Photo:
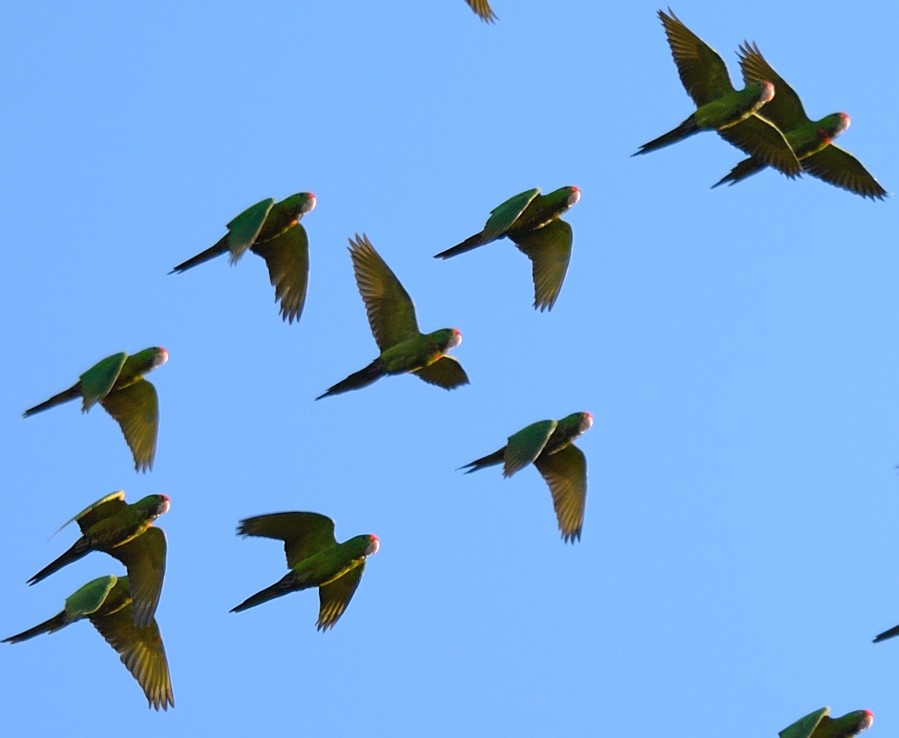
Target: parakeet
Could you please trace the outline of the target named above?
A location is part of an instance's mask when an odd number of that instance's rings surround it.
[[[131,615],[132,603],[128,578],[107,575],[88,582],[66,599],[64,610],[52,618],[19,634],[6,638],[2,642],[17,643],[44,633],[51,633],[86,617],[120,656],[122,662],[142,688],[148,700],[148,706],[165,710],[174,705],[173,691],[163,642],[155,619],[151,619],[146,626],[138,626]]]
[[[779,732],[780,738],[851,738],[872,725],[874,717],[872,712],[864,709],[855,711],[838,718],[829,718],[829,708],[825,707],[810,713]]]
[[[784,135],[773,124],[754,114],[775,96],[775,87],[770,81],[760,80],[748,84],[741,90],[735,90],[730,80],[725,63],[715,51],[685,26],[669,9],[670,16],[659,10],[658,14],[663,24],[672,54],[684,87],[697,106],[697,110],[675,129],[643,145],[635,154],[643,154],[679,141],[702,130],[715,130],[730,143],[792,177],[799,173],[800,165]]]
[[[116,558],[124,564],[128,572],[133,600],[131,609],[137,625],[146,626],[152,621],[159,601],[165,572],[167,547],[166,536],[160,528],[151,527],[156,518],[170,510],[170,499],[165,495],[149,495],[132,504],[126,504],[124,491],[117,491],[97,500],[64,524],[77,521],[83,535],[66,552],[28,580],[29,585],[35,584],[67,565],[94,551],[102,551]]]
[[[119,424],[133,455],[136,471],[146,471],[152,468],[155,455],[158,429],[158,399],[155,387],[142,377],[168,361],[168,352],[163,347],[151,347],[132,355],[122,352],[106,357],[81,375],[79,381],[68,389],[25,411],[23,417],[27,417],[78,397],[82,398],[82,412],[86,412],[98,401]]]
[[[371,534],[356,536],[342,543],[337,543],[334,533],[334,522],[326,516],[309,512],[285,512],[252,517],[241,521],[237,531],[239,535],[275,538],[283,541],[289,572],[276,583],[260,591],[232,609],[231,612],[239,612],[292,592],[314,587],[319,587],[320,605],[319,616],[316,625],[317,630],[325,630],[333,627],[346,609],[360,581],[364,570],[366,557],[379,551],[379,538]]]
[[[567,542],[579,541],[583,524],[587,490],[586,484],[586,460],[582,451],[572,443],[592,426],[593,421],[592,414],[585,412],[577,412],[558,420],[545,420],[534,423],[510,436],[506,446],[493,453],[460,467],[470,473],[485,467],[503,463],[503,477],[509,477],[532,462],[549,486],[562,538]]]
[[[462,335],[456,328],[445,328],[423,335],[419,330],[412,300],[395,275],[375,250],[365,234],[348,240],[357,285],[365,305],[371,330],[381,353],[373,362],[331,387],[315,400],[367,386],[382,376],[411,372],[426,382],[437,385],[448,390],[468,383],[468,378],[460,363],[445,352],[461,343]]]
[[[300,192],[277,203],[270,197],[245,210],[227,224],[228,233],[210,248],[177,266],[169,273],[182,272],[221,254],[230,252],[230,264],[236,263],[248,248],[254,253],[264,258],[269,271],[271,284],[275,287],[275,299],[280,301],[281,318],[291,323],[300,318],[306,297],[309,267],[308,236],[299,221],[316,206],[316,196],[310,192]]]
[[[809,119],[796,92],[766,61],[756,45],[745,42],[739,48],[740,63],[744,79],[749,84],[764,78],[775,85],[776,97],[759,112],[760,117],[770,121],[783,132],[799,160],[804,171],[826,182],[871,199],[883,199],[888,193],[856,158],[831,142],[849,127],[850,119],[846,113],[834,113],[816,121]],[[740,162],[712,187],[728,182],[732,185],[763,169],[768,162],[754,156]]]
[[[490,6],[488,0],[466,0],[467,3],[480,18],[486,22],[493,23],[498,19]]]
[[[580,199],[580,189],[575,186],[566,186],[542,196],[538,187],[518,194],[493,209],[482,231],[453,247],[435,255],[435,258],[446,259],[507,236],[532,262],[533,279],[535,291],[534,308],[543,311],[552,308],[560,292],[570,260],[573,238],[571,226],[560,218]]]

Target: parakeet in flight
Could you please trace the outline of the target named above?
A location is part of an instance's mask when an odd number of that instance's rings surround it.
[[[271,284],[275,287],[275,299],[280,301],[281,318],[291,323],[300,318],[306,297],[309,267],[308,237],[304,228],[298,221],[316,206],[316,196],[310,192],[300,192],[277,203],[271,197],[261,201],[242,212],[227,224],[228,233],[210,248],[175,267],[170,273],[182,272],[221,254],[230,253],[230,264],[236,263],[248,248],[254,253],[264,258],[269,271]]]
[[[480,18],[486,22],[493,23],[498,19],[490,6],[488,0],[466,0],[467,3]]]
[[[365,305],[370,327],[381,354],[367,366],[334,385],[315,400],[367,386],[384,375],[412,373],[425,381],[448,390],[468,383],[468,378],[460,363],[446,352],[461,343],[462,335],[456,328],[445,328],[424,335],[419,331],[413,301],[392,271],[378,254],[365,234],[348,240],[357,285]]]
[[[151,707],[166,710],[170,706],[174,707],[173,691],[163,642],[155,618],[143,627],[136,624],[133,617],[128,578],[107,575],[88,582],[66,599],[64,610],[52,618],[19,634],[6,638],[2,642],[17,643],[44,633],[51,633],[86,617],[120,656],[122,662],[142,688]]]
[[[509,477],[532,462],[549,486],[562,538],[567,542],[579,541],[583,524],[587,490],[586,471],[586,460],[582,451],[573,445],[574,441],[591,427],[593,422],[592,414],[585,412],[577,412],[558,420],[545,420],[534,423],[517,432],[508,438],[507,445],[495,452],[461,467],[469,473],[485,467],[503,463],[503,477]]]
[[[268,537],[283,540],[289,572],[276,583],[260,591],[232,609],[231,612],[239,612],[292,592],[314,587],[319,587],[320,607],[316,630],[325,630],[333,627],[346,609],[361,579],[365,565],[366,557],[378,552],[379,542],[377,536],[370,534],[356,536],[342,543],[337,542],[334,533],[334,522],[326,516],[309,512],[285,512],[252,517],[241,521],[237,531],[239,535]]]
[[[79,381],[68,389],[25,411],[23,417],[27,417],[78,397],[82,397],[82,412],[86,412],[98,401],[118,423],[133,454],[136,471],[146,471],[152,468],[155,455],[158,430],[158,398],[154,386],[142,377],[168,361],[168,352],[163,347],[151,347],[132,355],[122,352],[106,357],[81,375]]]
[[[552,308],[560,292],[567,270],[571,254],[573,235],[571,226],[560,218],[580,199],[580,189],[575,186],[566,186],[542,196],[538,187],[514,196],[492,210],[483,230],[455,246],[437,254],[435,258],[449,258],[507,236],[532,262],[533,279],[535,292],[534,308],[543,311]]]
[[[775,86],[768,80],[754,81],[741,90],[736,90],[731,83],[725,63],[715,51],[685,26],[669,8],[669,15],[660,10],[658,14],[663,24],[672,54],[684,87],[697,106],[697,110],[675,129],[643,145],[635,154],[643,154],[679,141],[702,130],[715,130],[728,142],[792,177],[799,173],[801,167],[787,140],[778,128],[755,113],[775,97]]]
[[[30,586],[93,551],[102,551],[116,558],[125,565],[131,585],[132,605],[130,609],[138,626],[146,626],[152,621],[159,601],[165,572],[167,547],[166,536],[160,528],[151,527],[156,518],[170,510],[170,499],[165,495],[149,495],[132,504],[125,503],[125,491],[116,491],[94,502],[63,525],[76,521],[83,534],[66,552],[28,580]]]
[[[747,85],[764,78],[775,84],[776,96],[757,115],[770,121],[782,131],[797,156],[804,171],[831,184],[870,199],[883,199],[888,193],[856,158],[831,142],[849,127],[850,119],[846,113],[834,113],[816,121],[810,120],[797,93],[767,62],[756,45],[745,42],[739,48],[740,65]],[[763,169],[768,162],[753,156],[740,162],[712,187],[728,182],[732,185]]]
[[[873,713],[868,710],[858,710],[837,718],[829,718],[829,708],[825,707],[810,713],[779,732],[780,738],[851,738],[872,725],[874,718]]]

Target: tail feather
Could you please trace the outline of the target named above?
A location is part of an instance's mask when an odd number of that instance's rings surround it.
[[[230,610],[230,612],[240,612],[289,593],[307,587],[299,587],[295,584],[293,573],[291,572],[274,584],[254,594]]]
[[[80,381],[70,388],[57,394],[45,401],[24,411],[23,416],[25,418],[82,396],[81,386]]]
[[[466,469],[466,474],[479,470],[486,467],[503,463],[504,459],[505,447],[495,452],[484,457],[482,457],[459,468],[460,469]]]
[[[168,274],[183,272],[198,265],[227,252],[228,250],[228,237],[225,236],[212,246],[199,254],[174,267]]]
[[[481,232],[468,238],[459,244],[435,255],[434,258],[446,259],[471,250],[481,245],[482,245],[481,236]]]
[[[86,539],[79,539],[79,541],[56,559],[41,570],[27,581],[28,585],[33,585],[41,581],[70,563],[74,562],[83,557],[91,550],[87,545],[81,543]]]
[[[873,640],[874,643],[880,642],[899,635],[899,625],[892,628],[877,635]]]
[[[767,166],[764,162],[751,157],[741,161],[733,167],[731,171],[711,187],[714,188],[727,182],[731,186],[744,179],[760,171]]]
[[[64,610],[55,616],[27,630],[15,635],[9,637],[0,641],[6,643],[18,643],[44,633],[53,633],[69,624]]]
[[[699,131],[699,130],[692,115],[672,130],[642,145],[639,150],[632,155],[633,156],[646,153],[675,143]]]
[[[332,386],[324,393],[314,399],[319,400],[325,397],[361,388],[372,383],[385,374],[381,360],[378,358],[362,369],[350,375],[343,380]]]

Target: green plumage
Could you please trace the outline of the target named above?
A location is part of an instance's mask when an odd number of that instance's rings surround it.
[[[319,587],[320,604],[319,617],[315,627],[319,630],[325,630],[333,627],[344,612],[361,580],[366,557],[378,551],[379,539],[372,534],[356,536],[342,543],[335,541],[333,521],[325,516],[308,512],[288,512],[257,516],[242,520],[237,530],[239,535],[268,537],[283,541],[289,572],[276,583],[251,596],[230,611],[239,612],[292,592],[314,587]]]
[[[577,412],[558,420],[544,420],[531,424],[509,437],[506,445],[495,452],[461,467],[469,473],[491,465],[503,464],[503,477],[509,477],[532,462],[550,488],[560,531],[564,541],[572,543],[580,538],[583,524],[587,490],[586,469],[586,460],[582,451],[572,443],[592,426],[592,416],[585,412]]]
[[[211,247],[173,268],[172,273],[180,273],[222,254],[230,253],[230,264],[235,264],[248,249],[264,259],[269,270],[270,282],[275,288],[275,299],[280,302],[281,318],[290,323],[300,318],[304,305],[308,285],[309,257],[308,236],[299,221],[316,206],[315,194],[303,191],[276,203],[273,198],[268,198],[249,207],[227,224],[228,233]]]
[[[825,707],[810,713],[779,732],[780,738],[851,738],[872,725],[873,721],[873,714],[868,710],[858,710],[837,718],[829,718],[829,708]]]
[[[122,352],[106,357],[82,374],[78,382],[68,389],[25,411],[23,417],[28,417],[78,397],[82,397],[82,411],[86,412],[98,401],[118,423],[132,452],[136,470],[145,472],[153,467],[158,431],[158,399],[155,387],[142,377],[168,361],[168,352],[163,347],[151,347],[132,355]]]
[[[315,400],[367,386],[385,375],[412,373],[424,381],[448,389],[468,383],[468,377],[458,361],[445,353],[462,342],[460,331],[450,328],[442,329],[423,335],[419,330],[412,300],[395,275],[375,250],[365,234],[349,241],[356,282],[365,306],[371,330],[381,353],[370,364],[331,387]]]
[[[552,309],[557,299],[569,265],[573,241],[573,233],[570,225],[559,218],[580,199],[580,190],[574,186],[566,186],[542,196],[538,187],[519,193],[493,209],[482,231],[451,248],[437,254],[435,258],[449,258],[507,236],[532,262],[534,289],[534,308],[542,311]]]
[[[64,609],[54,617],[27,630],[3,640],[8,643],[18,643],[44,633],[51,633],[86,617],[120,656],[122,662],[142,688],[150,706],[158,710],[174,706],[174,698],[164,645],[155,619],[151,618],[145,626],[136,625],[132,612],[132,601],[128,578],[109,575],[88,582],[67,598]]]
[[[777,126],[784,134],[800,163],[802,170],[830,184],[871,199],[883,199],[888,193],[855,157],[831,142],[849,127],[849,116],[844,113],[835,113],[814,121],[809,118],[797,93],[767,62],[756,45],[745,42],[739,48],[740,63],[744,79],[748,84],[763,79],[771,81],[777,90],[774,99],[764,107],[759,116]],[[740,162],[724,177],[712,187],[718,186],[726,182],[732,185],[768,166],[761,157],[752,156]]]
[[[170,510],[170,499],[164,495],[149,495],[132,504],[124,503],[125,492],[119,491],[102,498],[84,509],[65,524],[76,521],[83,534],[68,550],[28,580],[31,586],[93,551],[102,551],[120,560],[127,569],[133,596],[132,610],[137,626],[147,626],[154,616],[160,596],[165,572],[167,545],[164,531],[151,527],[156,518]]]
[[[643,154],[674,143],[703,130],[715,130],[730,143],[790,176],[795,176],[800,170],[800,165],[788,142],[778,128],[755,114],[775,95],[774,87],[766,80],[753,81],[740,90],[733,88],[724,60],[713,49],[689,29],[669,10],[670,15],[660,10],[658,15],[664,27],[673,58],[684,87],[697,106],[697,110],[675,129],[643,145],[635,154]]]

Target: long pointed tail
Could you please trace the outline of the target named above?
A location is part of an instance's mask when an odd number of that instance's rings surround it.
[[[212,246],[199,254],[174,267],[168,274],[180,273],[207,261],[228,251],[228,237],[225,236]]]
[[[505,447],[497,451],[484,457],[482,457],[459,468],[460,469],[466,469],[466,474],[479,470],[485,467],[503,463],[504,461],[504,457]]]
[[[481,245],[482,245],[481,236],[481,232],[468,238],[459,244],[435,255],[434,258],[446,259],[471,250]]]
[[[877,635],[873,640],[874,643],[880,642],[899,635],[899,625],[892,628]]]
[[[240,612],[289,593],[307,587],[298,587],[295,582],[292,572],[287,575],[274,584],[254,594],[238,605],[232,608],[230,612]]]
[[[18,643],[44,633],[50,633],[58,630],[66,626],[69,623],[64,610],[52,618],[18,634],[14,635],[2,640],[5,643]]]
[[[30,585],[34,585],[69,564],[85,556],[91,549],[85,545],[79,545],[83,539],[80,538],[78,542],[52,562],[41,570],[26,582]]]
[[[378,358],[364,368],[350,375],[343,380],[332,386],[324,393],[314,399],[319,400],[325,397],[338,394],[363,387],[372,383],[385,374],[380,358]]]
[[[76,398],[82,395],[80,381],[70,388],[62,392],[57,394],[45,401],[24,411],[23,416],[25,418]]]
[[[632,155],[633,156],[644,154],[649,152],[677,142],[699,131],[699,129],[692,115],[674,129],[642,145],[639,150]]]
[[[763,162],[750,157],[741,161],[733,167],[730,172],[712,186],[714,188],[728,182],[731,186],[744,179],[760,171],[768,165]]]

